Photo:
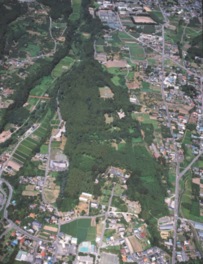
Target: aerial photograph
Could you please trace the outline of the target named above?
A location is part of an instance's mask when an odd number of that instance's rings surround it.
[[[157,264],[203,264],[203,21],[203,0],[0,0],[0,264]]]

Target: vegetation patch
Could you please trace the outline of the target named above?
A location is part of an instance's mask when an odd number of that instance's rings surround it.
[[[129,47],[131,58],[131,60],[143,60],[145,59],[145,55],[144,50],[142,46],[136,43],[127,43],[125,44],[128,48]]]
[[[69,18],[70,20],[75,21],[79,19],[80,18],[81,4],[81,0],[74,0],[70,1],[72,2],[72,11],[73,9],[72,13]]]
[[[56,65],[54,69],[53,69],[51,74],[53,78],[56,78],[61,76],[61,74],[69,70],[72,65],[73,65],[74,61],[74,59],[70,57],[67,56],[65,57]]]
[[[96,229],[95,227],[91,227],[91,220],[89,219],[79,219],[72,222],[61,226],[61,232],[63,232],[67,234],[77,238],[78,240],[78,244],[82,243],[81,242],[90,240],[91,242],[95,241],[96,235]]]

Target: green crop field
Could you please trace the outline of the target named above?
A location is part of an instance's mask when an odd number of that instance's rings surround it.
[[[23,145],[23,141],[18,148],[18,151],[23,152],[25,154],[29,155],[32,151],[32,149],[27,147]]]
[[[61,76],[61,74],[70,69],[70,68],[73,64],[74,63],[74,59],[73,59],[70,57],[67,56],[65,57],[56,65],[54,69],[53,69],[51,74],[53,78],[56,78]]]
[[[15,156],[16,155],[21,156],[24,160],[27,159],[27,155],[24,153],[18,150],[17,149],[14,155]]]
[[[121,40],[128,41],[133,40],[133,38],[126,33],[124,32],[119,32],[118,35]]]
[[[200,217],[199,201],[198,203],[193,199],[192,188],[192,184],[191,175],[188,177],[187,177],[184,183],[184,190],[183,194],[181,198],[181,204],[180,211],[182,214],[182,216],[188,219],[190,219],[194,221],[202,222],[203,221],[203,217],[201,215]]]
[[[22,165],[23,165],[23,162],[19,160],[19,159],[15,157],[16,158],[13,157],[12,159],[13,161]]]
[[[47,134],[50,129],[50,124],[52,116],[52,113],[50,109],[49,109],[41,121],[41,124],[39,128],[33,133],[33,137],[37,136],[37,137],[41,139],[42,138],[47,135]]]
[[[72,7],[73,11],[69,18],[70,20],[74,21],[79,19],[80,17],[80,16],[81,0],[72,0]]]
[[[37,146],[37,143],[35,141],[31,141],[30,138],[27,138],[27,139],[23,141],[23,145],[29,148],[32,148]]]
[[[128,43],[124,44],[128,47],[129,47],[132,61],[133,60],[144,60],[145,58],[144,51],[143,47],[136,43]]]
[[[49,76],[45,76],[47,77],[42,78],[41,82],[31,90],[30,95],[39,96],[41,96],[45,94],[48,89],[49,88],[50,88],[52,82],[52,78]]]
[[[113,33],[112,36],[112,40],[108,42],[113,43],[111,44],[115,47],[121,47],[123,44],[119,37],[117,32],[115,33]]]
[[[13,156],[14,158],[22,162],[23,164],[25,162],[27,158],[21,156],[21,154],[15,153]]]
[[[78,238],[78,244],[82,242],[83,241],[94,241],[96,237],[96,229],[95,227],[91,227],[91,220],[89,219],[79,219],[72,222],[61,226],[61,230],[60,231],[72,236]]]
[[[107,71],[112,74],[115,75],[126,75],[126,70],[124,71],[119,70],[121,69],[114,67],[110,67],[112,68],[107,68]]]

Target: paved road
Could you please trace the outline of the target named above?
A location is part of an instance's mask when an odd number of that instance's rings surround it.
[[[113,186],[111,193],[111,195],[109,199],[108,206],[107,210],[105,214],[104,224],[102,230],[101,236],[100,238],[100,242],[98,246],[98,249],[97,254],[95,260],[95,264],[99,263],[98,262],[98,256],[100,256],[100,249],[102,245],[103,241],[103,239],[106,227],[106,222],[108,218],[110,209],[112,202],[112,201],[114,194],[114,188]]]
[[[50,241],[43,239],[37,237],[29,233],[17,225],[12,221],[9,219],[8,218],[8,214],[7,209],[10,204],[10,203],[12,196],[13,192],[13,188],[10,184],[9,182],[8,182],[4,179],[0,179],[1,183],[5,183],[9,190],[9,196],[8,196],[6,204],[4,208],[3,217],[8,221],[9,225],[9,229],[13,228],[21,233],[25,235],[29,238],[36,241],[41,241],[50,242]],[[4,234],[6,232],[5,230]]]
[[[180,174],[179,172],[179,178],[178,176],[179,180],[187,173],[187,172],[192,166],[199,158],[203,153],[203,151],[200,151],[199,153],[191,162]]]
[[[13,194],[13,188],[6,180],[2,179],[0,179],[1,182],[5,184],[6,184],[7,187],[9,191],[9,195],[8,198],[6,194],[7,201],[4,207],[3,216],[5,219],[8,219],[8,214],[7,209],[10,204],[11,199]]]
[[[54,43],[54,48],[53,53],[57,52],[56,51],[57,46],[57,42],[54,38],[52,34],[52,19],[53,18],[49,17],[50,24],[49,25],[49,32],[50,36]]]
[[[41,192],[42,196],[42,200],[45,204],[49,204],[48,203],[45,196],[44,192],[44,188],[46,183],[49,171],[50,163],[51,147],[52,141],[53,139],[51,135],[49,142],[48,149],[48,156],[46,165],[45,172],[44,183],[42,189],[42,194]]]
[[[176,262],[176,251],[177,235],[177,224],[179,208],[179,178],[180,164],[181,163],[177,162],[176,167],[176,174],[175,191],[175,199],[174,216],[174,229],[173,242],[172,259],[172,264],[175,264]]]

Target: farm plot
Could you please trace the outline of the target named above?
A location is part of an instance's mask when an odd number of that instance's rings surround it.
[[[143,47],[136,43],[125,43],[126,46],[129,47],[131,58],[131,60],[143,60],[145,59],[145,55]]]
[[[30,95],[33,96],[43,96],[50,87],[50,86],[52,83],[52,78],[50,76],[46,77],[48,76],[44,77],[41,81],[40,84],[37,85],[31,90]]]
[[[14,159],[18,161],[22,164],[29,158],[30,158],[32,154],[34,149],[35,149],[36,145],[35,145],[31,143],[33,145],[29,145],[29,140],[27,139],[25,139],[19,146],[15,152],[13,156]],[[26,145],[23,144],[25,143]]]
[[[55,67],[52,71],[51,76],[54,78],[60,77],[62,73],[63,73],[70,69],[70,68],[73,64],[74,63],[74,59],[73,59],[70,57],[67,56],[63,58]]]
[[[79,219],[72,222],[61,226],[61,232],[63,232],[72,236],[78,238],[78,244],[82,242],[83,241],[88,241],[86,240],[94,241],[96,237],[96,229],[95,227],[91,227],[91,220],[89,219]]]
[[[119,38],[123,41],[130,41],[134,39],[126,33],[121,31],[118,33]]]
[[[35,138],[39,140],[47,135],[48,130],[50,127],[50,121],[52,114],[50,110],[49,110],[43,119],[41,123],[41,125],[33,134],[33,138]]]
[[[41,126],[32,134],[27,138],[21,142],[21,143],[16,150],[13,156],[13,159],[17,162],[21,164],[22,164],[33,155],[34,151],[38,145],[38,143],[40,139],[45,137],[47,133],[49,125],[50,125],[51,112],[49,110],[42,121]]]

